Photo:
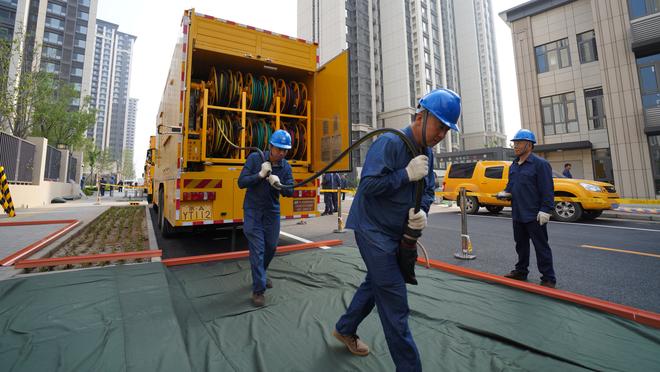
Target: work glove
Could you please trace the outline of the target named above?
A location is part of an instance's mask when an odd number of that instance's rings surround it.
[[[268,177],[271,173],[272,171],[272,167],[270,162],[267,161],[261,164],[261,169],[259,173],[259,177],[263,179],[264,178]]]
[[[421,210],[416,213],[414,212],[414,208],[410,208],[409,211],[408,228],[415,230],[423,230],[427,225],[427,216],[425,212]]]
[[[398,247],[397,253],[397,262],[405,282],[409,284],[417,285],[418,283],[416,279],[415,271],[415,267],[418,257],[416,244],[411,247],[407,247],[403,244]]]
[[[279,177],[275,175],[272,174],[268,176],[268,181],[272,187],[278,190],[282,190],[282,186]]]
[[[428,163],[428,157],[425,155],[419,155],[412,159],[406,167],[405,169],[407,173],[410,182],[418,181],[428,175],[429,168]]]
[[[509,193],[505,191],[501,191],[496,194],[496,198],[500,200],[510,200],[512,197],[511,193]]]
[[[551,216],[550,214],[545,212],[539,211],[537,215],[537,220],[541,226],[545,225],[549,221]]]

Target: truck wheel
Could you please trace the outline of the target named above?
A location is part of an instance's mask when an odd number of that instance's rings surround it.
[[[578,203],[561,201],[555,203],[555,206],[552,212],[552,216],[558,221],[563,222],[574,222],[578,220],[582,217],[583,211],[581,204]]]
[[[593,220],[601,216],[603,212],[602,210],[584,210],[583,212],[582,219],[585,220]]]
[[[158,226],[162,237],[166,239],[172,237],[173,233],[174,233],[174,229],[164,216],[164,192],[161,188],[159,191],[159,202],[160,208],[158,208]]]
[[[500,213],[503,209],[504,208],[503,206],[499,206],[487,205],[486,208],[490,213],[496,214]]]
[[[477,214],[480,207],[479,203],[477,198],[473,196],[466,196],[466,207],[465,209],[467,214]],[[460,200],[458,203],[459,207],[460,205]]]
[[[152,194],[147,194],[147,200],[148,204],[151,204],[153,200]]]

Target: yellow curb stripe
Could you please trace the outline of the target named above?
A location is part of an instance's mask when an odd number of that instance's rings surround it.
[[[608,248],[596,246],[588,245],[581,245],[581,247],[585,248],[601,250],[608,251],[638,255],[651,257],[660,258],[660,255],[656,254],[626,250],[620,249]]]

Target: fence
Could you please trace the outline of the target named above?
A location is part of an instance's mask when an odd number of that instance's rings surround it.
[[[61,152],[55,148],[51,146],[47,146],[47,150],[46,163],[45,171],[44,180],[51,181],[59,181],[60,170],[61,158]]]
[[[71,153],[69,153],[68,162],[67,177],[66,182],[71,181],[76,182],[76,181],[77,159],[73,157]]]
[[[11,182],[18,182],[31,183],[33,171],[35,150],[36,146],[29,142],[0,131],[0,165],[4,166],[8,181]]]

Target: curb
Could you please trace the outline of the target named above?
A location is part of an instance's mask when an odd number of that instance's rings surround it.
[[[157,241],[150,214],[150,206],[147,204],[145,207],[146,218],[147,224],[147,232],[149,244],[149,250],[159,250],[158,246]],[[161,257],[152,257],[150,262],[161,262]]]
[[[640,214],[630,213],[611,211],[604,211],[601,217],[609,218],[626,219],[630,220],[651,221],[660,221],[660,215],[656,215]]]

